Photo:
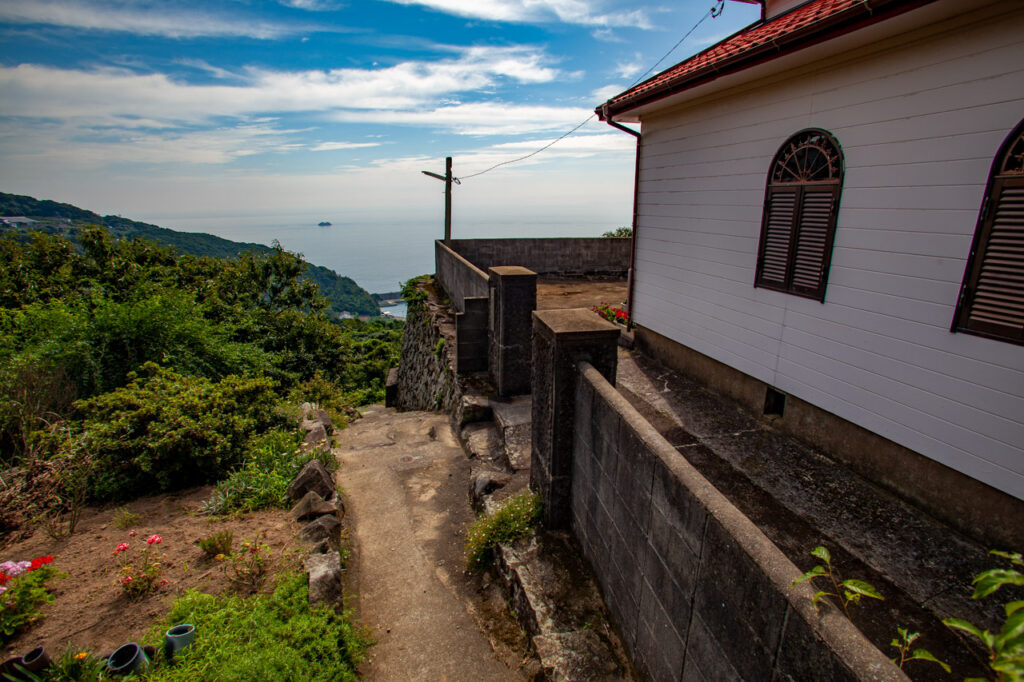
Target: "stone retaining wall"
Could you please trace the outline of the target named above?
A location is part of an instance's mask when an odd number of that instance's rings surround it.
[[[635,664],[652,680],[904,680],[908,679],[833,606],[823,603],[820,614],[810,605],[814,590],[808,583],[790,587],[801,571],[749,520],[691,466],[587,361],[578,362],[572,421],[571,526],[593,568]]]
[[[427,301],[409,303],[402,343],[402,350],[397,379],[397,408],[404,410],[420,410],[453,412],[459,402],[461,395],[454,366],[455,329],[453,317],[450,310],[441,304],[435,291],[422,283],[417,286],[428,293]]]

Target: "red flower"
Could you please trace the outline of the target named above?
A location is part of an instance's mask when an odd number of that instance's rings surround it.
[[[133,528],[129,533],[129,537],[132,538],[136,536],[137,534],[137,533]]]
[[[154,544],[158,544],[162,542],[161,536],[156,534],[149,536],[146,540],[147,544],[151,545]]]
[[[121,542],[123,543],[119,543],[113,553],[114,554],[118,554],[125,551],[129,549],[130,547],[129,543],[125,542]]]
[[[33,559],[30,566],[28,570],[30,571],[35,570],[41,567],[42,565],[52,563],[53,557],[49,555],[43,556]]]
[[[12,577],[2,573],[0,573],[0,585],[6,584],[6,583],[12,579]]]

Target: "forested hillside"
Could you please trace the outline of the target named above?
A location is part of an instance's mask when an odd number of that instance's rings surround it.
[[[41,473],[56,475],[49,485],[60,491],[38,502],[59,514],[70,495],[81,493],[97,501],[129,498],[220,479],[243,464],[251,441],[288,423],[284,405],[310,400],[334,409],[342,420],[348,407],[381,400],[386,371],[397,363],[402,323],[384,320],[331,322],[323,312],[325,302],[312,283],[299,277],[305,265],[297,256],[279,248],[229,259],[191,256],[141,240],[116,239],[102,227],[84,227],[78,234],[81,252],[68,239],[35,233],[30,240],[0,237],[0,467],[19,466],[29,490],[38,489]],[[7,513],[29,513],[18,475],[7,479],[0,499],[19,494],[20,506],[0,505],[0,529],[13,523]]]
[[[208,234],[181,232],[112,215],[103,216],[69,204],[0,192],[0,216],[23,216],[36,220],[34,224],[14,226],[0,225],[0,234],[25,234],[31,231],[40,231],[47,234],[64,236],[77,244],[79,234],[86,225],[103,225],[113,237],[130,239],[138,237],[176,249],[179,253],[222,258],[230,258],[246,252],[269,254],[274,248],[260,244],[236,242]],[[329,302],[327,312],[335,317],[344,310],[360,315],[379,316],[380,309],[375,300],[352,279],[340,275],[325,267],[309,264],[303,276],[316,283]]]

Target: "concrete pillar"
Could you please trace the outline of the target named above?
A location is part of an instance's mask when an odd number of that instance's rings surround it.
[[[533,313],[532,421],[531,489],[541,497],[544,504],[545,526],[554,529],[569,528],[571,521],[571,491],[574,413],[578,374],[575,364],[580,360],[586,360],[614,385],[616,376],[619,327],[601,318],[589,309],[538,310]]]
[[[497,266],[488,268],[491,311],[490,316],[490,327],[489,370],[500,397],[529,394],[530,389],[531,343],[532,313],[536,307],[536,273],[522,266]]]

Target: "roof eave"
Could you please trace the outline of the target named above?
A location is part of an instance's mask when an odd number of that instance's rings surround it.
[[[793,31],[742,53],[697,70],[676,80],[670,80],[652,89],[616,102],[612,98],[594,109],[600,120],[609,120],[635,109],[712,81],[724,75],[731,74],[840,36],[931,3],[936,0],[864,0],[849,10],[798,30]]]

